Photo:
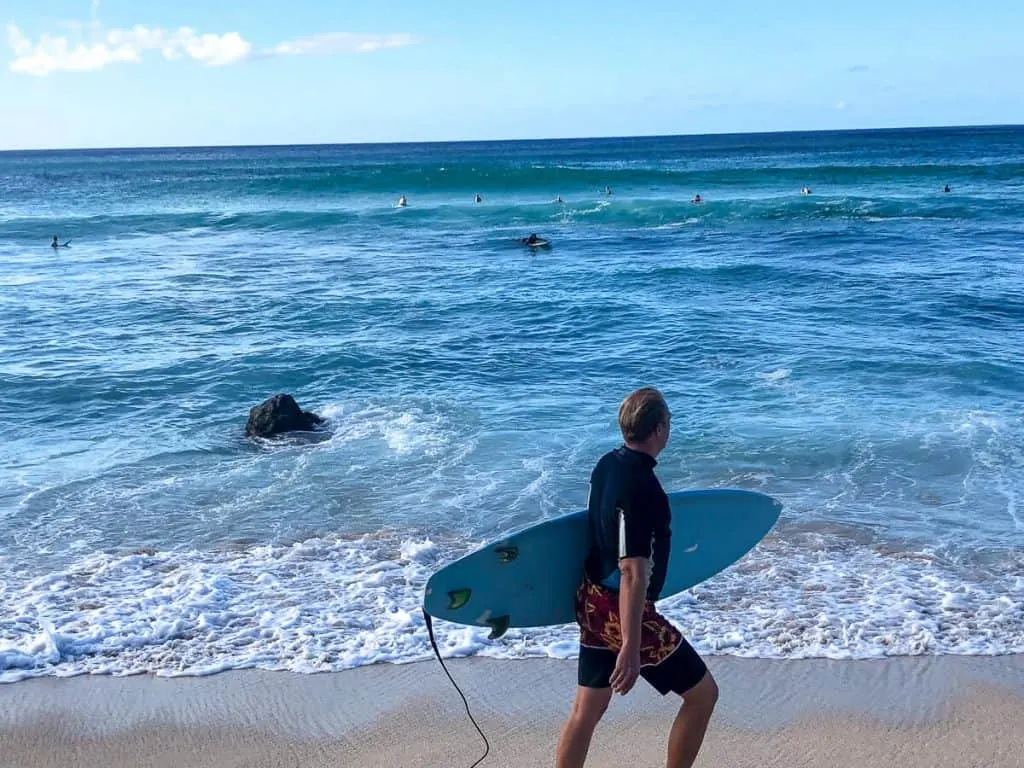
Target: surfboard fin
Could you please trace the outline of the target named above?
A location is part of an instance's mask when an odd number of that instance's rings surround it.
[[[511,562],[517,558],[519,553],[519,548],[515,546],[496,547],[495,551],[500,562],[504,564]]]
[[[462,608],[469,601],[472,590],[467,588],[450,591],[448,592],[449,600],[449,610],[456,610]]]
[[[490,627],[491,631],[488,637],[492,640],[500,638],[508,630],[510,622],[510,618],[507,614],[503,616],[496,617],[486,620],[486,625]]]

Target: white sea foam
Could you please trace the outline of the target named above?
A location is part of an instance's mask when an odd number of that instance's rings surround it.
[[[436,547],[428,541],[400,541],[381,536],[358,539],[313,539],[287,546],[254,548],[245,552],[136,554],[124,556],[90,555],[65,570],[16,585],[7,579],[1,594],[10,608],[0,626],[0,679],[7,681],[31,675],[94,672],[125,674],[148,671],[163,675],[203,674],[214,669],[252,667],[312,672],[423,656],[423,644],[412,628],[421,587],[428,569],[436,564]]]
[[[7,286],[14,287],[34,284],[39,282],[43,279],[38,275],[16,274],[10,275],[0,276],[0,286]]]
[[[791,368],[778,368],[768,372],[759,373],[758,376],[764,381],[770,384],[777,384],[789,378],[792,372]]]
[[[653,230],[671,230],[680,229],[693,224],[699,223],[700,219],[696,217],[689,217],[684,220],[666,223],[652,227]]]
[[[430,651],[420,610],[423,583],[435,567],[481,543],[403,537],[398,533],[352,538],[315,538],[289,545],[220,552],[168,552],[85,556],[61,571],[30,578],[23,573],[4,573],[0,594],[6,609],[0,624],[0,682],[41,675],[112,674],[202,675],[225,669],[251,667],[302,672],[337,670],[379,662],[404,662],[428,658]],[[798,534],[787,545],[773,537],[729,571],[661,605],[702,653],[765,657],[865,658],[909,654],[986,654],[1024,652],[1024,586],[1019,555],[975,572],[986,577],[969,583],[952,564],[932,552],[889,554],[818,532]],[[576,652],[573,626],[511,631],[497,642],[486,639],[488,630],[438,623],[439,640],[445,656],[572,657]]]
[[[377,438],[383,441],[389,450],[398,454],[417,452],[430,456],[438,454],[446,445],[447,437],[443,416],[426,410],[423,406],[411,403],[399,408],[360,403],[356,404],[334,404],[322,409],[321,415],[330,421],[333,428],[332,441],[351,442]]]
[[[584,216],[600,213],[612,203],[606,200],[598,200],[593,206],[584,208],[571,208],[565,212],[571,216],[577,215]]]

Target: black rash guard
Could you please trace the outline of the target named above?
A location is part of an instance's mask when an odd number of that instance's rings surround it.
[[[665,581],[670,550],[671,512],[668,498],[653,471],[657,463],[651,456],[623,446],[606,454],[600,459],[592,473],[588,511],[593,544],[585,564],[585,571],[590,581],[617,589],[620,575],[619,559],[642,556],[648,560],[649,576],[646,598],[652,601],[658,600]]]

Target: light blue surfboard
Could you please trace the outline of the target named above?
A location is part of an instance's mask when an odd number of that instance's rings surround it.
[[[587,511],[583,510],[545,521],[490,544],[443,567],[431,576],[425,588],[424,608],[431,616],[460,624],[491,627],[491,638],[500,637],[509,627],[532,627],[575,622],[574,596],[581,579],[584,560],[591,546]],[[781,502],[758,492],[726,489],[688,491],[669,494],[672,513],[672,548],[662,597],[667,597],[700,583],[730,566],[754,547],[775,524],[782,508]]]

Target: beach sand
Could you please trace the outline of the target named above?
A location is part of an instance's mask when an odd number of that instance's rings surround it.
[[[482,743],[466,716],[460,700],[436,662],[383,665],[318,675],[237,670],[203,678],[107,677],[47,678],[0,686],[0,765],[6,767],[93,766],[97,768],[271,766],[314,768],[318,766],[470,766],[482,753]],[[987,766],[1024,766],[1024,656],[978,657],[901,657],[876,661],[774,660],[715,657],[708,660],[723,693],[697,766],[736,767]],[[498,660],[477,658],[449,662],[493,748],[484,766],[550,766],[560,726],[575,690],[575,662],[542,659]],[[627,698],[616,698],[594,741],[588,766],[660,766],[677,699],[659,697],[641,683]]]

